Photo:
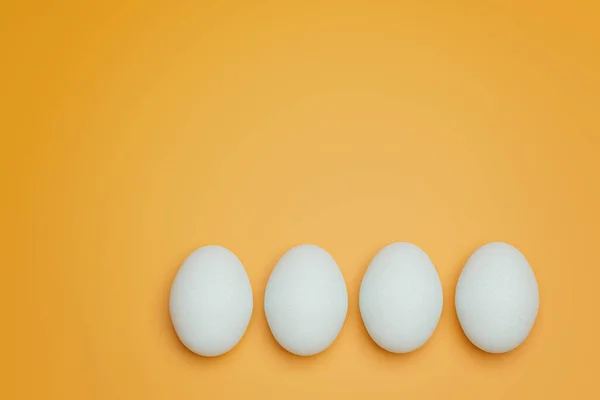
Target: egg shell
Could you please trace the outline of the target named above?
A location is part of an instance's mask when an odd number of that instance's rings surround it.
[[[416,245],[409,243],[393,243],[383,248],[374,258],[367,269],[361,284],[359,298],[359,305],[362,319],[371,338],[382,348],[393,353],[406,353],[418,349],[431,337],[439,321],[443,306],[443,296],[441,283],[434,265],[426,253]]]
[[[183,344],[194,353],[209,357],[221,355],[229,351],[240,341],[246,330],[251,317],[253,306],[253,299],[251,285],[242,263],[230,250],[220,246],[205,246],[193,252],[182,264],[171,286],[170,299],[170,314],[176,333]]]
[[[271,273],[264,296],[264,308],[268,324],[274,337],[283,348],[296,355],[309,356],[322,352],[331,345],[338,335],[345,321],[348,305],[347,289],[341,272],[332,256],[320,247],[306,244],[292,248],[282,256]]]
[[[464,333],[475,346],[489,353],[504,353],[518,347],[528,336],[534,325],[539,310],[539,294],[537,280],[526,258],[518,249],[507,243],[496,242],[485,245],[476,250],[469,259],[461,272],[456,289],[455,301],[457,315]]]

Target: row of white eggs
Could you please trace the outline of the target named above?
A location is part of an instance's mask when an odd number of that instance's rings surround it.
[[[320,247],[313,245],[301,245],[291,249],[278,261],[268,281],[264,297],[264,308],[268,324],[274,337],[283,348],[294,354],[308,356],[322,352],[332,344],[342,328],[348,310],[348,294],[343,276],[332,256]],[[442,287],[435,267],[426,253],[411,243],[393,243],[383,248],[370,263],[360,286],[359,306],[362,319],[371,338],[382,348],[394,353],[405,353],[418,349],[431,337],[439,321],[443,304]],[[514,247],[506,243],[496,242],[482,246],[469,259],[462,271],[456,289],[455,306],[462,329],[474,345],[489,353],[502,353],[514,349],[525,340],[532,328],[538,313],[539,295],[536,279],[525,257]],[[247,274],[241,262],[231,251],[219,246],[207,246],[194,251],[181,266],[172,285],[170,297],[170,313],[178,338],[194,353],[205,356],[217,356],[228,352],[240,341],[246,330],[253,310],[253,294]]]

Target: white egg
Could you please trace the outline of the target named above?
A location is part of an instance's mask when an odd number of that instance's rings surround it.
[[[315,245],[301,245],[291,249],[283,255],[274,268],[267,284],[264,299],[264,306],[268,324],[274,337],[281,346],[290,352],[298,355],[309,356],[323,351],[331,345],[341,330],[346,317],[348,305],[348,297],[344,278],[335,261],[329,253]]]
[[[194,353],[204,356],[217,356],[228,352],[240,341],[246,330],[252,313],[253,301],[252,291],[248,277],[240,260],[228,249],[218,246],[207,246],[194,251],[182,264],[172,284],[170,295],[170,313],[175,330],[182,343]]]
[[[502,353],[512,350],[521,344],[529,334],[537,317],[539,305],[539,294],[536,278],[528,262],[521,252],[509,244],[497,242],[484,245],[474,252],[465,265],[458,280],[455,299],[457,316],[466,335],[473,344],[486,352],[495,353]]]
[[[431,337],[440,319],[443,303],[442,287],[435,267],[426,253],[417,246],[410,243],[393,243],[383,248],[372,260],[362,280],[359,297],[360,312],[367,331],[373,340],[382,348],[393,353],[406,353],[418,349]]]

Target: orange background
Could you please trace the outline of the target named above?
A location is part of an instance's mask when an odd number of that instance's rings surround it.
[[[1,207],[4,321],[2,399],[236,399],[240,398],[461,399],[600,398],[599,366],[600,125],[600,14],[594,2],[516,2],[512,5],[477,2],[257,2],[80,2],[58,5],[50,2],[3,4],[0,23],[2,52]],[[518,350],[499,357],[475,349],[462,334],[453,308],[454,285],[465,261],[478,246],[493,240],[509,241],[527,256],[536,274],[541,292],[541,311],[530,338]],[[254,313],[246,336],[232,352],[215,360],[194,356],[177,341],[168,316],[168,290],[179,265],[193,249],[215,242],[236,252],[248,271],[255,297]],[[349,318],[331,349],[313,358],[294,357],[280,348],[269,333],[262,307],[264,288],[274,263],[291,246],[307,242],[318,244],[335,256],[349,289]],[[368,338],[358,312],[358,289],[367,264],[380,248],[393,241],[410,241],[422,247],[436,264],[444,289],[444,310],[434,337],[421,349],[409,355],[389,355]]]

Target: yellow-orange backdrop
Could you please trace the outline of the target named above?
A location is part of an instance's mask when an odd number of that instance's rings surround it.
[[[496,6],[489,2],[349,2],[222,2],[83,1],[4,4],[0,24],[2,51],[1,130],[3,306],[4,311],[2,399],[178,399],[297,398],[464,399],[599,398],[598,257],[600,238],[600,50],[597,2],[518,2]],[[504,356],[491,356],[475,349],[462,334],[453,309],[454,287],[464,261],[479,245],[496,240],[512,242],[528,257],[539,282],[542,308],[531,336],[521,348]],[[236,252],[248,271],[255,297],[255,310],[246,336],[231,353],[213,360],[192,355],[177,340],[168,317],[168,290],[179,265],[193,249],[215,242]],[[312,358],[297,358],[280,349],[269,333],[262,307],[263,290],[275,261],[291,246],[307,242],[321,245],[336,258],[349,288],[349,314],[339,338],[327,352]],[[370,260],[381,247],[393,241],[410,241],[422,247],[434,261],[443,283],[445,307],[434,337],[421,349],[409,355],[389,355],[372,343],[362,325],[357,305],[359,283]]]

